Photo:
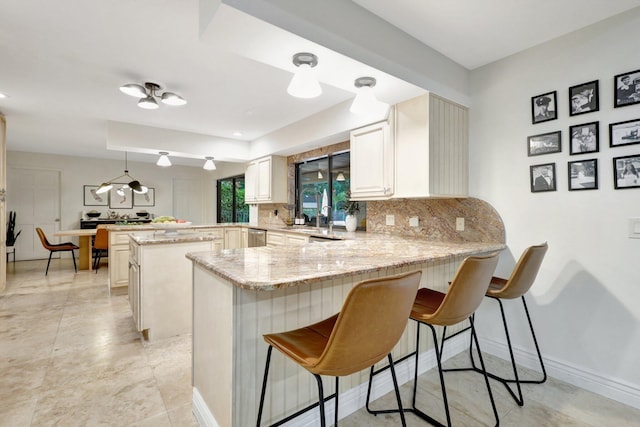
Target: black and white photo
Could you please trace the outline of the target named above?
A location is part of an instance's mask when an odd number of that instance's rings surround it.
[[[539,192],[556,191],[556,184],[555,163],[549,163],[530,166],[530,174],[531,192]]]
[[[599,122],[594,122],[572,126],[570,126],[569,131],[571,140],[570,143],[570,155],[574,155],[598,152],[599,150]]]
[[[583,160],[568,162],[568,187],[569,191],[586,190],[598,189],[597,159],[589,159],[587,160]]]
[[[551,132],[527,137],[527,142],[528,156],[533,156],[561,152],[561,131]]]
[[[133,206],[155,206],[155,188],[148,188],[147,192],[143,194],[133,192]]]
[[[616,189],[636,188],[640,188],[640,154],[632,155],[614,158],[613,159],[614,187]]]
[[[599,81],[593,81],[573,86],[569,88],[569,98],[570,102],[569,106],[570,110],[570,116],[573,116],[593,112],[599,110],[599,102],[598,95]]]
[[[535,124],[552,120],[557,119],[557,95],[555,91],[535,96],[531,98],[532,118],[532,123]]]
[[[625,145],[631,145],[640,143],[640,119],[634,119],[622,122],[614,123],[609,124],[610,147],[622,146]]]
[[[615,93],[614,107],[616,108],[640,103],[640,70],[637,70],[620,74],[614,77]]]
[[[95,192],[100,186],[87,185],[83,185],[84,201],[84,206],[108,206],[108,193],[99,194]]]
[[[131,209],[133,206],[133,192],[127,184],[123,183],[113,183],[113,188],[108,192],[109,196],[109,207],[112,209]]]

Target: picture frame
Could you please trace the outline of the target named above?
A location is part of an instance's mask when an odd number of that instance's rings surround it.
[[[109,192],[109,208],[114,209],[133,209],[133,192],[129,187],[123,188],[126,183],[113,183],[113,188]]]
[[[531,100],[532,124],[536,124],[557,119],[557,91],[552,91],[544,94],[533,96]]]
[[[568,191],[593,190],[598,189],[598,174],[597,159],[587,159],[585,160],[580,160],[568,162]]]
[[[83,200],[84,206],[108,206],[108,193],[101,194],[97,194],[96,191],[100,186],[88,185],[83,185]]]
[[[155,188],[148,188],[148,192],[144,194],[140,194],[133,192],[133,206],[144,206],[146,207],[155,206]]]
[[[570,116],[574,116],[599,111],[599,80],[595,80],[593,81],[569,87],[569,104]]]
[[[530,165],[530,184],[532,193],[542,192],[555,191],[557,187],[556,182],[555,163],[545,163],[547,164]]]
[[[614,76],[614,86],[615,90],[614,103],[614,108],[624,107],[640,103],[640,69],[620,74]]]
[[[640,188],[640,154],[636,154],[619,157],[613,157],[613,167],[614,189]]]
[[[561,131],[555,131],[542,134],[527,136],[527,148],[528,156],[534,156],[561,152]]]
[[[569,127],[570,143],[570,155],[577,155],[598,152],[599,150],[599,121],[587,123],[571,126]]]
[[[634,119],[632,120],[609,124],[609,137],[610,147],[614,147],[628,145],[632,145],[640,143],[640,119]]]

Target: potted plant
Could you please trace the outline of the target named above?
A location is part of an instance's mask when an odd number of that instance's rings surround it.
[[[21,232],[21,230],[16,233],[15,232],[16,216],[16,212],[10,210],[9,215],[9,219],[7,224],[6,237],[6,247],[13,247],[18,237]]]
[[[357,227],[358,222],[357,213],[359,213],[359,201],[354,201],[350,199],[350,193],[347,193],[347,198],[344,205],[343,209],[347,214],[345,218],[345,226],[347,231],[355,231]]]

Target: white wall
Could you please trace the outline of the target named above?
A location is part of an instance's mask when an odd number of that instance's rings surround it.
[[[97,185],[106,180],[121,175],[124,169],[124,159],[120,161],[57,155],[9,151],[7,155],[7,167],[10,174],[11,168],[37,168],[61,171],[61,229],[79,228],[79,222],[82,211],[94,209],[107,213],[108,207],[83,207],[83,185]],[[174,165],[168,168],[161,168],[152,163],[134,162],[128,161],[128,168],[130,175],[139,180],[146,186],[155,188],[156,202],[154,207],[144,207],[147,211],[156,215],[173,215],[173,183],[177,180],[196,180],[202,184],[196,197],[200,197],[202,209],[199,218],[187,218],[199,223],[215,223],[216,213],[216,180],[220,178],[244,173],[244,165],[220,163],[217,170],[209,172],[200,168]],[[114,211],[131,214],[136,212],[139,208]],[[11,199],[9,195],[7,210],[11,210]],[[8,188],[8,194],[12,189]]]
[[[640,105],[613,109],[614,75],[640,68],[637,52],[640,35],[640,8],[630,12],[476,70],[471,73],[470,146],[470,193],[493,205],[504,219],[509,250],[503,255],[497,271],[507,275],[523,250],[530,245],[547,241],[550,248],[529,298],[530,309],[535,320],[540,344],[552,374],[640,408],[640,369],[638,365],[640,346],[640,275],[638,271],[640,240],[627,238],[628,218],[640,217],[640,189],[613,190],[612,157],[640,153],[640,145],[609,148],[608,123],[640,118]],[[569,118],[568,87],[596,79],[600,80],[600,111]],[[598,158],[599,190],[568,192],[567,161]],[[598,153],[569,156],[569,125],[600,121],[600,149]],[[558,92],[558,120],[531,125],[531,97],[553,90]],[[529,165],[556,162],[557,192],[530,193]],[[526,136],[562,130],[562,153],[527,157]],[[481,332],[502,343],[495,302],[484,301],[479,317]],[[529,342],[516,339],[517,344],[531,351]]]

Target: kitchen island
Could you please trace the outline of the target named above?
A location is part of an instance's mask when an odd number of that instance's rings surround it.
[[[193,263],[193,389],[193,411],[201,425],[220,426],[240,426],[255,425],[267,347],[262,334],[284,331],[307,325],[330,316],[339,311],[348,292],[358,281],[416,270],[423,270],[421,286],[444,290],[461,262],[467,256],[499,251],[505,248],[504,243],[445,243],[359,232],[354,239],[271,248],[266,247],[186,254]],[[263,417],[266,426],[316,401],[317,393],[313,376],[278,354],[273,357]],[[363,405],[368,377],[368,370],[341,379],[341,417]],[[406,331],[394,351],[395,356],[404,355],[413,349],[416,327],[409,321]],[[381,378],[374,387],[378,395],[390,387],[390,381]],[[325,395],[332,394],[333,381],[325,381]],[[303,415],[309,422],[318,417],[318,410]],[[328,418],[332,416],[332,406],[327,405]],[[421,344],[421,353],[427,350],[426,344]]]

